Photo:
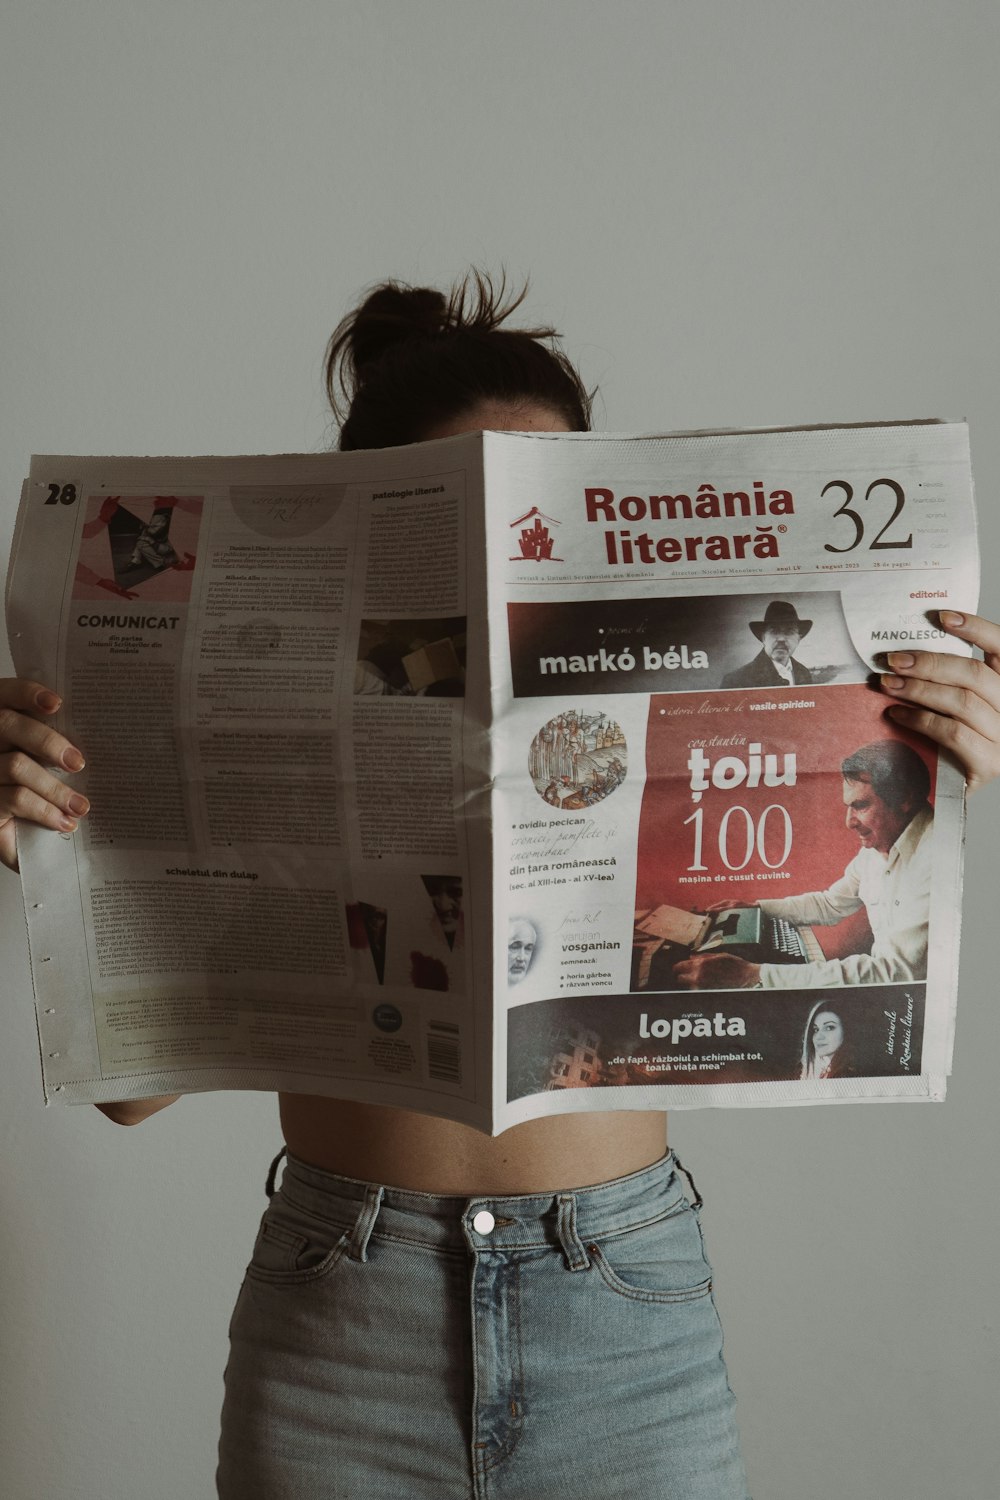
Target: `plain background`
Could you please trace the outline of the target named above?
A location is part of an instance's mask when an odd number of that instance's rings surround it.
[[[441,285],[474,262],[534,278],[527,317],[555,322],[590,384],[599,384],[598,424],[618,431],[947,415],[970,419],[980,504],[987,613],[1000,614],[992,565],[998,546],[998,88],[1000,18],[995,1],[597,4],[258,0],[21,0],[5,9],[0,87],[4,235],[0,548],[5,550],[30,452],[171,453],[316,450],[333,442],[320,386],[327,333],[365,285],[387,275]],[[976,796],[969,832],[965,943],[954,1079],[948,1103],[677,1115],[672,1137],[699,1180],[756,1500],[983,1500],[996,1492],[996,1142],[998,1122],[995,919],[1000,787]],[[0,1492],[10,1500],[168,1500],[210,1497],[228,1318],[261,1208],[266,1167],[280,1140],[269,1096],[193,1096],[135,1130],[117,1129],[92,1110],[42,1107],[18,881],[4,871],[0,900],[4,1016],[0,1102]]]

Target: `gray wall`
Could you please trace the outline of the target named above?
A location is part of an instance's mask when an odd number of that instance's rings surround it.
[[[30,452],[231,452],[318,449],[330,440],[318,373],[326,335],[361,287],[387,274],[442,283],[474,261],[533,275],[532,316],[555,321],[601,394],[600,425],[627,430],[942,415],[971,420],[986,559],[998,549],[997,65],[1000,28],[995,0],[918,3],[520,3],[263,0],[17,0],[6,8],[0,87],[5,243],[0,545],[3,555]],[[842,1496],[975,1500],[993,1493],[997,1410],[995,884],[1000,788],[975,798],[969,840],[965,947],[954,1081],[947,1105],[698,1113],[676,1118],[673,1137],[702,1187],[753,1487],[760,1500],[841,1500]],[[228,1316],[262,1202],[262,1177],[278,1139],[275,1103],[267,1096],[194,1096],[135,1131],[117,1130],[93,1111],[42,1108],[18,882],[0,879],[4,1028],[0,1101],[0,1493],[14,1500],[53,1494],[89,1500],[210,1496]],[[1000,616],[1000,590],[988,569],[983,603]]]

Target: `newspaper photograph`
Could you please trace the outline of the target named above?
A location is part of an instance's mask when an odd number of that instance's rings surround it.
[[[88,766],[73,782],[92,807],[73,836],[23,826],[19,844],[45,1099],[71,1104],[220,1088],[274,1089],[386,1102],[460,1120],[495,1134],[521,1120],[565,1111],[942,1098],[950,1062],[957,982],[964,781],[930,743],[893,725],[873,678],[891,649],[966,650],[936,626],[937,608],[974,608],[979,580],[966,427],[935,422],[657,437],[483,433],[384,451],[242,458],[36,458],[24,487],[8,577],[7,616],[16,669],[62,693],[58,727],[84,749]]]

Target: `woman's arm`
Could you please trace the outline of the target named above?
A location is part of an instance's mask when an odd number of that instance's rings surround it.
[[[82,770],[85,761],[81,752],[43,720],[58,710],[61,699],[42,684],[24,679],[0,679],[0,863],[17,872],[16,822],[32,822],[64,832],[73,832],[89,810],[89,802],[61,781],[46,767],[60,767],[72,773]],[[96,1105],[112,1121],[125,1125],[137,1124],[181,1096],[169,1095],[137,1101]]]
[[[176,1094],[116,1103],[100,1103],[95,1106],[99,1111],[116,1124],[129,1126],[141,1123],[150,1116],[172,1104],[181,1096]]]
[[[979,616],[944,610],[937,612],[941,626],[951,634],[984,651],[984,661],[928,651],[888,653],[890,672],[881,677],[882,688],[897,701],[887,710],[894,721],[923,734],[951,753],[965,774],[970,793],[1000,775],[1000,626]]]

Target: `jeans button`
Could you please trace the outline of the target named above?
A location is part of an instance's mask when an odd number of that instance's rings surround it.
[[[476,1232],[484,1235],[491,1233],[495,1226],[495,1219],[493,1214],[487,1210],[480,1210],[475,1215],[472,1222],[472,1226]]]

